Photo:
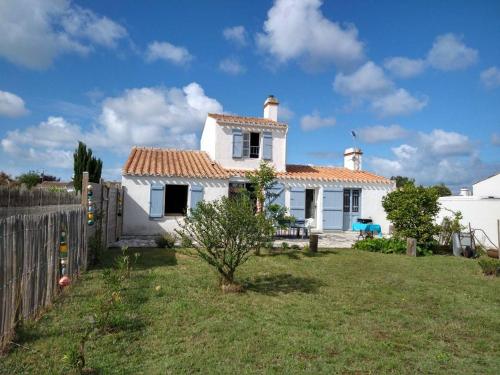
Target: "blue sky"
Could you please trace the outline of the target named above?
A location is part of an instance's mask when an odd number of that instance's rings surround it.
[[[7,0],[0,3],[0,169],[15,175],[33,168],[65,178],[71,178],[72,152],[78,139],[84,140],[104,161],[104,178],[117,179],[132,144],[196,149],[207,111],[220,111],[261,117],[263,101],[269,93],[280,98],[280,118],[290,124],[287,162],[340,166],[344,149],[353,145],[351,130],[358,132],[357,144],[364,150],[364,168],[386,176],[408,175],[425,184],[444,182],[455,189],[500,170],[500,5],[499,1],[411,2],[381,1],[350,2],[309,0],[188,2],[184,1],[125,1]]]

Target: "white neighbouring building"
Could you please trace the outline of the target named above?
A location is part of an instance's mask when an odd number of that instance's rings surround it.
[[[454,212],[460,211],[463,217],[461,223],[468,228],[469,223],[473,229],[482,229],[475,231],[476,238],[479,242],[488,248],[492,248],[492,243],[499,246],[498,224],[497,220],[500,220],[500,172],[472,185],[472,191],[465,188],[460,190],[460,195],[456,196],[448,196],[439,198],[441,209],[438,215],[437,222],[441,223],[443,218],[447,216],[451,217]]]
[[[187,212],[201,200],[215,200],[228,195],[234,190],[246,187],[245,172],[258,168],[262,159],[271,163],[277,172],[276,203],[286,206],[290,214],[299,219],[313,219],[312,231],[350,230],[352,223],[358,218],[371,218],[373,222],[381,225],[383,232],[387,233],[389,225],[381,203],[383,197],[396,187],[391,180],[362,170],[362,151],[356,148],[347,149],[344,154],[344,167],[330,167],[306,165],[291,165],[286,163],[288,125],[278,121],[278,101],[272,95],[264,102],[264,118],[247,117],[219,114],[208,114],[201,137],[201,147],[199,151],[138,147],[133,148],[123,169],[122,182],[124,193],[123,234],[131,236],[151,235],[174,230]]]

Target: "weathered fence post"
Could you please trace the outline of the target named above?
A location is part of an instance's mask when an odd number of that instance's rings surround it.
[[[317,252],[318,250],[318,238],[319,238],[318,234],[310,234],[309,241],[309,247],[311,252]]]
[[[89,173],[87,172],[83,172],[82,179],[81,198],[81,202],[82,206],[87,207],[87,201],[88,197],[87,196],[87,187],[89,183]]]
[[[416,256],[416,239],[414,238],[407,238],[407,255],[410,256]]]

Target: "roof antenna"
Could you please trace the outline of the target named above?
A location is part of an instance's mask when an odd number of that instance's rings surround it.
[[[355,151],[356,150],[358,149],[357,146],[357,135],[355,131],[353,130],[351,130],[351,134],[353,138],[353,143]]]

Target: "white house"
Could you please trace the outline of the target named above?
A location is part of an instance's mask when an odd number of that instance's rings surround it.
[[[459,196],[450,196],[438,198],[442,208],[438,215],[438,223],[440,223],[445,216],[452,216],[453,212],[460,211],[463,217],[461,224],[467,227],[471,225],[472,229],[478,229],[475,233],[478,241],[487,247],[492,247],[492,243],[499,246],[498,224],[497,220],[500,220],[500,172],[495,175],[491,176],[472,185],[472,192],[467,189],[461,189]]]
[[[151,235],[175,229],[185,214],[201,200],[213,200],[229,195],[231,191],[246,186],[245,172],[257,168],[263,159],[274,165],[278,178],[276,202],[287,207],[290,214],[299,219],[313,218],[313,229],[320,232],[334,230],[349,230],[353,221],[360,217],[369,218],[381,225],[383,232],[387,232],[389,224],[381,204],[381,198],[394,189],[394,184],[390,180],[362,170],[362,151],[356,148],[348,148],[344,154],[344,167],[332,167],[286,164],[288,125],[278,121],[278,100],[271,95],[264,103],[264,117],[260,118],[208,113],[201,138],[201,150],[197,151],[138,147],[133,148],[123,169],[122,182],[124,193],[123,235]]]

